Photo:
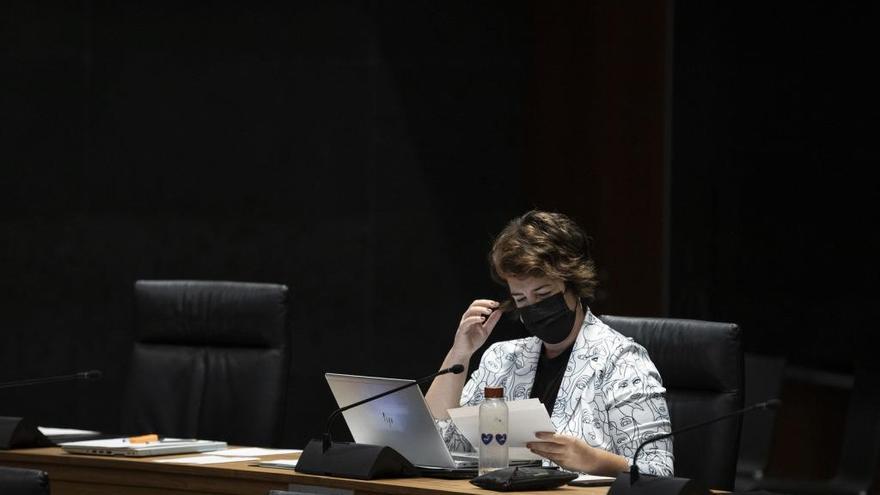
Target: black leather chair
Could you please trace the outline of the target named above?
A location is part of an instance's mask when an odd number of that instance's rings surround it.
[[[776,411],[764,411],[766,412],[749,414],[743,417],[743,421],[735,487],[736,491],[746,491],[755,489],[760,479],[764,478],[769,459],[773,439]],[[746,352],[744,361],[745,371],[745,404],[751,404],[781,397],[786,363],[785,357],[759,355]]]
[[[122,427],[124,432],[134,434],[155,433],[168,436],[220,440],[242,445],[271,446],[281,439],[289,364],[289,341],[287,299],[287,288],[282,285],[230,282],[196,281],[137,281],[135,285],[135,339],[123,411]]]
[[[765,477],[755,485],[759,488],[788,494],[809,495],[860,495],[880,493],[880,386],[880,363],[875,357],[871,356],[855,363],[853,388],[847,409],[843,440],[836,474],[830,479],[793,479]],[[876,346],[869,346],[865,349],[858,350],[867,354],[875,352]],[[822,440],[812,439],[816,443]]]
[[[673,429],[711,419],[742,408],[744,399],[744,375],[741,331],[736,324],[689,320],[601,316],[601,320],[617,331],[644,346],[660,373],[667,391],[667,400]],[[724,421],[674,437],[675,476],[701,480],[712,488],[730,490],[734,486],[741,425],[741,417]]]
[[[39,470],[4,467],[0,467],[0,494],[7,495],[49,495],[50,491],[48,473]]]

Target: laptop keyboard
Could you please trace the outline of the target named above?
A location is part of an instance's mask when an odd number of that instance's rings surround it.
[[[478,452],[456,452],[451,454],[457,469],[458,468],[463,468],[476,467],[479,462],[479,456]],[[512,466],[541,466],[541,460],[515,459],[511,459],[509,464]]]
[[[456,468],[463,468],[474,467],[478,465],[478,454],[475,453],[471,455],[468,453],[456,453],[451,455],[455,464]]]

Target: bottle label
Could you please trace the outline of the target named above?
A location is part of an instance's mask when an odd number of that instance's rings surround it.
[[[483,444],[488,445],[494,440],[498,444],[503,446],[507,440],[507,434],[498,433],[494,435],[490,433],[482,433],[481,438]]]

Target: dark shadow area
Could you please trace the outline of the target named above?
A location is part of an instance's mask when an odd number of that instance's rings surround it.
[[[747,351],[783,355],[796,364],[851,372],[853,351],[871,326],[867,310],[877,298],[880,266],[875,255],[880,244],[873,201],[877,187],[864,174],[877,160],[876,147],[871,144],[872,113],[870,102],[876,92],[865,70],[874,20],[870,3],[805,2],[796,8],[774,4],[757,17],[753,11],[721,2],[682,2],[676,5],[671,182],[671,314],[683,317],[712,317],[739,323],[745,330]]]
[[[449,346],[461,312],[473,297],[498,294],[487,277],[484,255],[492,236],[525,205],[520,184],[522,117],[529,63],[527,6],[508,6],[500,16],[493,5],[440,9],[428,2],[272,2],[244,7],[232,2],[211,5],[85,1],[64,6],[9,2],[3,6],[2,121],[2,196],[1,200],[3,344],[0,348],[0,378],[8,380],[100,368],[106,378],[98,384],[2,392],[0,414],[29,416],[41,424],[114,430],[132,341],[132,282],[137,279],[203,279],[284,283],[290,287],[293,351],[285,445],[301,445],[318,430],[334,404],[322,375],[325,371],[417,378],[435,370]]]
[[[873,58],[874,4],[813,1],[795,5],[767,4],[759,10],[721,2],[677,2],[675,8],[670,206],[670,313],[677,317],[714,318],[739,323],[744,331],[746,352],[786,362],[783,372],[761,376],[762,386],[775,385],[784,403],[774,422],[770,439],[762,426],[745,423],[744,434],[762,439],[758,450],[742,451],[744,464],[753,459],[752,478],[757,469],[762,477],[747,484],[785,493],[858,493],[876,486],[878,417],[865,420],[875,395],[852,387],[853,377],[865,376],[877,347],[872,310],[878,295],[880,237],[876,229],[876,183],[867,175],[879,158],[872,138],[877,86],[866,61]]]

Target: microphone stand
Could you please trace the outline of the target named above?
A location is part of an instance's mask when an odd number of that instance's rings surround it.
[[[772,399],[765,402],[757,403],[742,409],[705,421],[683,427],[667,433],[654,436],[640,443],[633,456],[633,462],[629,472],[620,473],[607,494],[612,495],[621,495],[643,493],[641,492],[661,495],[669,494],[682,495],[708,495],[709,491],[704,484],[698,481],[685,478],[667,477],[660,477],[641,474],[637,465],[637,460],[641,451],[647,444],[693,430],[727,419],[740,416],[751,411],[761,409],[775,409],[781,405],[781,401],[777,399]],[[648,484],[642,487],[635,484],[640,481]],[[642,478],[649,478],[647,481]]]
[[[332,425],[338,416],[345,411],[361,405],[386,396],[406,388],[423,383],[440,375],[448,373],[457,374],[464,370],[462,365],[454,365],[456,366],[441,370],[433,374],[413,382],[404,384],[382,393],[357,402],[333,411],[328,419],[325,432],[323,435],[323,448],[325,452],[330,448],[332,441],[330,430]]]
[[[79,380],[96,380],[101,378],[102,372],[98,370],[90,370],[67,375],[28,379],[0,383],[0,389],[9,388],[15,388],[28,386]]]
[[[345,411],[389,395],[409,387],[419,385],[447,373],[457,374],[464,371],[464,366],[457,364],[417,380],[334,410],[328,418],[326,429],[322,436],[310,441],[300,456],[295,469],[301,473],[362,479],[373,479],[383,477],[399,477],[418,476],[421,472],[398,452],[390,447],[365,444],[333,442],[330,430],[336,419]]]
[[[730,418],[742,415],[753,410],[760,409],[774,409],[782,403],[777,399],[773,399],[768,401],[756,404],[706,421],[690,425],[676,430],[672,432],[655,436],[644,441],[639,445],[633,456],[633,464],[630,470],[631,480],[631,484],[638,482],[640,473],[636,461],[643,447],[650,443],[667,438],[720,421]]]
[[[0,416],[0,450],[34,447],[46,447],[54,445],[52,441],[42,434],[37,427],[25,418]],[[101,378],[102,372],[98,370],[90,370],[67,375],[28,379],[0,383],[0,389],[7,389],[63,382],[85,380],[83,381],[97,380]]]

